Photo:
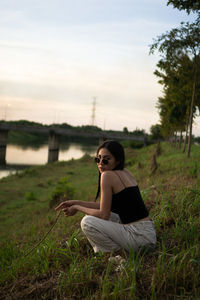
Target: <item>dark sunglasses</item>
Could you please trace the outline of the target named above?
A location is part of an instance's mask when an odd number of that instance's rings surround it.
[[[109,163],[109,159],[104,159],[106,158],[102,159],[102,163],[105,165],[107,165]],[[97,164],[100,163],[101,159],[99,157],[95,157],[95,161]]]

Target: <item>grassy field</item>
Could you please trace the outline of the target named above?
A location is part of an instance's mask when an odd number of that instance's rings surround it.
[[[156,148],[156,144],[137,150],[126,148],[127,167],[135,176],[141,190],[145,202],[155,223],[158,241],[156,249],[152,252],[124,253],[125,262],[120,269],[114,263],[108,261],[109,255],[94,255],[93,251],[80,229],[80,221],[83,215],[79,213],[73,217],[67,218],[61,215],[53,229],[44,241],[27,256],[25,256],[44,235],[55,222],[57,214],[52,208],[59,197],[93,201],[96,192],[97,182],[97,170],[92,158],[86,155],[82,159],[54,163],[26,170],[21,173],[4,178],[0,180],[0,256],[1,262],[0,269],[0,299],[88,299],[200,299],[200,170],[200,147],[192,145],[191,158],[186,158],[186,154],[166,143],[161,143],[161,155],[156,157],[157,163],[157,168],[153,173],[150,169],[152,157]]]

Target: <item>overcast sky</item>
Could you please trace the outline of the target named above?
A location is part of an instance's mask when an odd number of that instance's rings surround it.
[[[159,58],[158,54],[149,56],[149,46],[157,36],[179,25],[181,21],[195,20],[194,14],[189,16],[185,13],[166,5],[168,0],[18,0],[0,0],[0,104],[1,112],[0,119],[13,120],[25,119],[40,122],[45,124],[66,122],[74,126],[92,124],[92,111],[94,98],[96,100],[95,125],[105,129],[122,130],[125,126],[131,131],[137,128],[149,131],[150,126],[159,122],[159,116],[156,107],[157,98],[161,95],[162,86],[157,83],[157,79],[153,73]],[[198,118],[194,127],[194,134],[200,136],[200,118]]]

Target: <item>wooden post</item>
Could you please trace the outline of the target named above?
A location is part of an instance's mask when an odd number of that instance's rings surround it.
[[[49,133],[49,141],[48,158],[48,162],[51,162],[58,161],[59,149],[59,135],[55,133],[55,132],[51,130]]]
[[[0,130],[0,165],[5,165],[6,163],[6,150],[7,144],[8,130]]]

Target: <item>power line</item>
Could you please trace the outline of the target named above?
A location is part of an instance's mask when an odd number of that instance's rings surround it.
[[[91,121],[91,125],[94,126],[95,125],[96,117],[96,97],[93,97],[92,110]]]

